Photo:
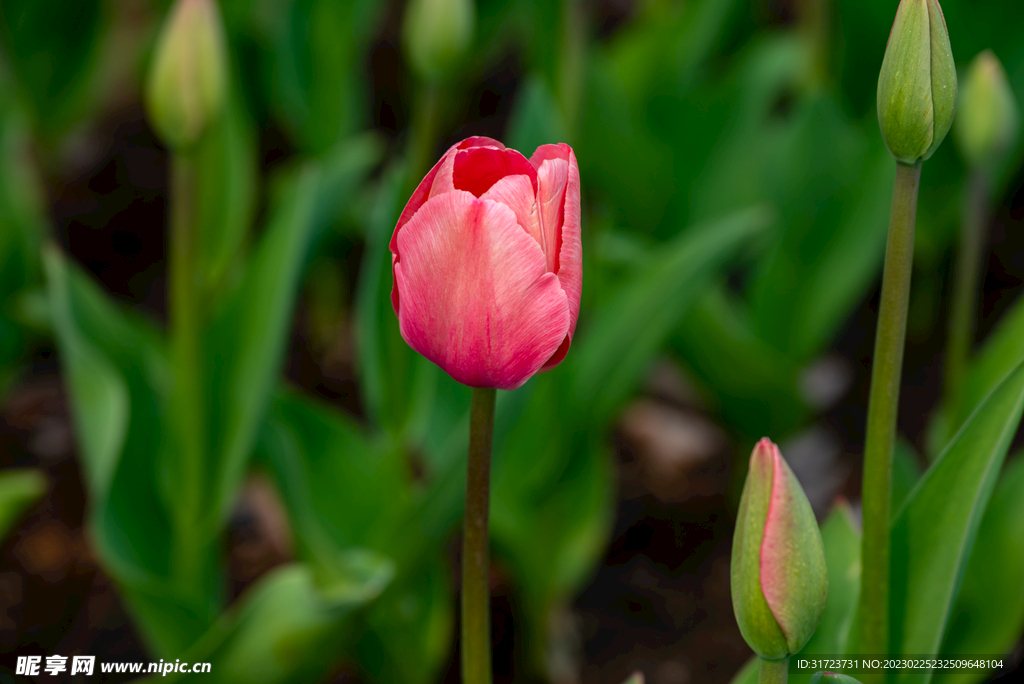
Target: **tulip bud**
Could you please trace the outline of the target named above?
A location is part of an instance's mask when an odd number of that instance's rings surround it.
[[[944,17],[937,0],[902,0],[898,8],[885,53],[878,82],[877,101],[879,122],[883,139],[890,152],[900,163],[913,164],[928,159],[946,136],[953,120],[957,94],[956,73]]]
[[[967,163],[972,167],[984,166],[996,160],[1013,145],[1018,131],[1019,121],[1019,112],[1004,69],[998,59],[989,49],[978,55],[971,64],[960,97],[960,103],[955,132],[958,144]]]
[[[810,680],[810,684],[861,684],[858,680],[844,674],[825,671],[821,671],[814,674]]]
[[[146,96],[149,116],[154,129],[168,147],[179,150],[195,143],[212,120],[220,114],[225,97],[226,81],[226,59],[222,24],[214,0],[178,0],[163,27],[157,42],[149,75]]]
[[[734,537],[731,562],[731,588],[734,611],[742,634],[755,653],[765,660],[778,660],[799,652],[815,632],[826,603],[827,589],[827,572],[821,536],[811,507],[800,485],[775,444],[765,437],[754,448],[740,503]]]
[[[412,67],[421,78],[434,80],[453,67],[463,55],[471,43],[475,21],[475,9],[474,0],[410,0],[406,13],[403,30],[405,48]]]

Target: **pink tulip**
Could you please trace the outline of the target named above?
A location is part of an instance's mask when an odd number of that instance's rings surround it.
[[[489,138],[474,136],[451,147],[420,183],[398,221],[391,242],[394,283],[392,301],[403,337],[410,346],[443,369],[456,380],[468,386],[516,389],[536,373],[560,364],[569,349],[579,313],[582,274],[581,259],[580,186],[577,160],[567,144],[543,145],[529,158]]]

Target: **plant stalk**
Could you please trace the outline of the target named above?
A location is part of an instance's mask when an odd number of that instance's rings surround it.
[[[464,525],[462,568],[462,596],[461,649],[463,684],[491,684],[491,648],[488,523],[489,525],[489,484],[496,389],[491,388],[474,388],[472,395]]]
[[[989,186],[986,174],[980,170],[972,170],[968,178],[963,213],[960,246],[957,254],[954,278],[945,373],[945,390],[944,405],[951,435],[956,429],[965,373],[973,341],[976,307],[984,246],[987,238],[986,231],[988,194]]]
[[[788,670],[789,656],[780,660],[772,660],[760,659],[760,664],[758,680],[759,684],[786,684],[788,677]]]
[[[409,196],[432,165],[440,122],[441,85],[438,81],[421,82],[417,98],[417,105],[411,127],[412,138],[409,142],[409,156],[410,164],[407,177],[409,186],[407,194]]]
[[[863,654],[884,654],[889,652],[890,516],[893,456],[913,257],[914,231],[921,164],[907,165],[898,162],[891,212],[878,317],[868,409],[862,485],[863,524],[860,614],[861,622],[860,649]],[[873,675],[864,677],[865,683],[882,679]]]
[[[194,161],[187,153],[172,153],[170,248],[169,252],[170,342],[174,373],[174,384],[172,398],[172,415],[176,428],[177,448],[171,456],[174,463],[173,496],[172,509],[175,513],[175,532],[173,562],[177,579],[187,587],[198,587],[195,575],[199,572],[196,542],[203,487],[203,400],[201,388],[200,335],[200,307],[196,277],[197,258],[196,211],[197,188]]]

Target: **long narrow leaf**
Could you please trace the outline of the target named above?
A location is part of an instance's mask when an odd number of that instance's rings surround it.
[[[893,646],[905,655],[938,653],[980,524],[1008,448],[1024,411],[1024,364],[1020,364],[979,406],[911,493],[894,520],[892,528],[891,630]],[[932,671],[905,670],[900,672],[899,681],[929,684]]]
[[[651,264],[617,295],[599,308],[572,351],[571,362],[575,375],[577,400],[586,404],[594,403],[596,415],[606,415],[615,409],[636,385],[657,351],[726,260],[735,254],[743,244],[770,222],[770,215],[762,207],[735,212],[721,219],[687,229],[661,251]]]
[[[319,170],[307,166],[289,180],[273,213],[270,224],[256,252],[249,261],[243,281],[228,299],[208,332],[206,344],[211,435],[210,452],[214,459],[212,470],[214,477],[213,505],[209,508],[213,521],[222,521],[228,512],[232,496],[243,474],[246,461],[256,441],[259,425],[278,385],[278,373],[291,319],[293,306],[313,229],[312,212],[319,179]]]

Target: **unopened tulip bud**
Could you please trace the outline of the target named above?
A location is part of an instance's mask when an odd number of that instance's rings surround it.
[[[953,120],[957,96],[957,78],[944,17],[938,0],[902,0],[898,8],[885,53],[878,82],[877,101],[879,122],[883,139],[890,152],[900,163],[913,164],[928,159],[946,136]]]
[[[756,445],[751,456],[749,471],[742,493],[736,525],[731,558],[731,588],[734,611],[741,633],[754,652],[766,660],[779,660],[799,652],[815,632],[826,603],[827,589],[827,570],[820,532],[810,505],[798,481],[784,460],[777,446],[765,437]]]
[[[1019,125],[1019,111],[1003,67],[996,56],[987,49],[976,57],[969,68],[961,94],[955,132],[960,149],[969,166],[976,167],[988,165],[1005,153],[1015,142]]]
[[[473,36],[475,21],[475,9],[474,0],[410,0],[407,8],[403,27],[405,48],[412,67],[420,77],[429,80],[436,79],[456,65],[470,45]]]
[[[814,674],[810,680],[810,684],[860,684],[860,682],[852,677],[844,674],[825,671],[821,671]]]
[[[146,97],[150,121],[157,134],[168,147],[181,151],[196,142],[210,123],[219,116],[225,99],[226,79],[226,58],[222,23],[214,0],[178,0],[171,10],[158,38],[148,79]]]

